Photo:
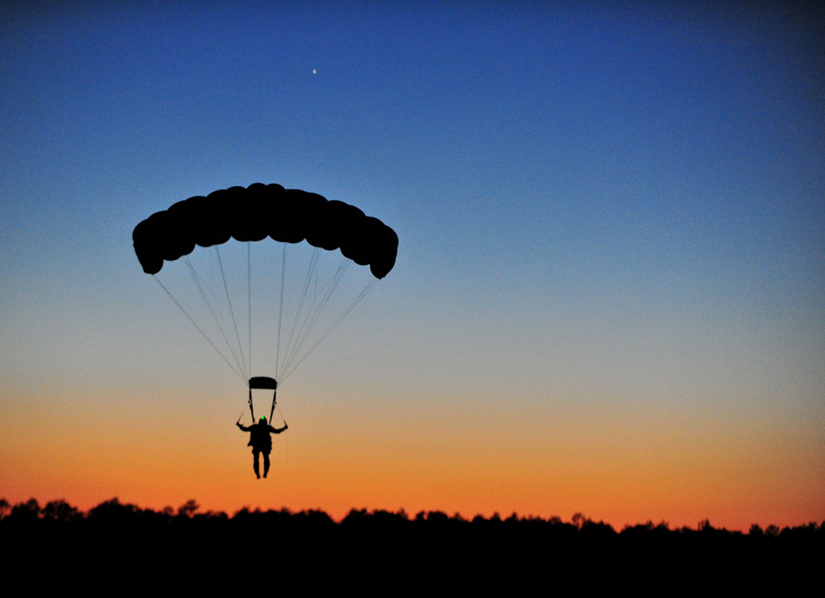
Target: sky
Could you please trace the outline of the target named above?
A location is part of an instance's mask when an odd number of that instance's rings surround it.
[[[649,521],[695,526],[701,519],[731,529],[825,521],[825,11],[814,3],[404,2],[231,3],[147,2],[5,2],[0,5],[0,496],[10,501],[64,499],[84,510],[113,497],[154,509],[195,499],[207,510],[320,508],[338,519],[354,508],[571,518],[576,511],[618,527]],[[245,436],[233,426],[248,400],[245,386],[136,260],[130,234],[139,221],[187,197],[254,182],[277,183],[353,204],[398,232],[397,264],[282,384],[274,424],[287,420],[290,430],[274,438],[270,479],[256,480]],[[253,246],[255,375],[274,375],[271,347],[278,268],[261,252],[281,249],[266,240]],[[171,287],[186,280],[175,262],[157,275]],[[229,241],[239,263],[241,287],[246,245]]]

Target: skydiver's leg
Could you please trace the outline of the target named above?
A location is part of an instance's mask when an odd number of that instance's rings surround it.
[[[258,451],[253,451],[253,468],[256,475],[258,479],[260,479],[259,466],[259,456],[260,452]]]
[[[264,456],[264,472],[263,477],[266,478],[269,470],[270,468],[270,460],[269,453],[265,452],[263,456]]]

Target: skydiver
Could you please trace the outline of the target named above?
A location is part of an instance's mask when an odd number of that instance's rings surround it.
[[[250,432],[250,439],[248,445],[252,447],[253,461],[253,465],[254,471],[258,479],[262,478],[259,472],[259,454],[263,452],[264,458],[264,472],[263,477],[266,478],[270,467],[270,460],[269,455],[272,448],[272,444],[271,433],[279,434],[289,428],[284,420],[283,428],[277,429],[269,425],[264,415],[260,417],[259,422],[248,427],[244,426],[238,422],[235,424],[243,431]]]

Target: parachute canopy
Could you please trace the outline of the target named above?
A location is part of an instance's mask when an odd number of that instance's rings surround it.
[[[208,247],[225,243],[231,238],[241,241],[260,241],[268,237],[278,242],[297,243],[306,240],[310,245],[327,250],[339,249],[344,256],[363,266],[369,265],[371,273],[378,279],[384,278],[394,266],[398,247],[398,238],[395,232],[376,218],[366,216],[360,209],[340,201],[328,200],[320,195],[295,189],[286,190],[281,185],[256,183],[246,188],[238,186],[213,192],[206,197],[196,196],[174,204],[167,210],[157,212],[138,224],[133,231],[134,249],[145,273],[154,275],[162,269],[164,260],[173,261],[192,252],[196,245]]]

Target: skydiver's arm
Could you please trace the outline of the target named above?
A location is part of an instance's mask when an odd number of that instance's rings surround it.
[[[244,432],[248,432],[250,431],[250,427],[243,426],[242,424],[238,423],[235,424]]]
[[[285,421],[283,428],[277,429],[271,426],[269,426],[269,430],[274,433],[278,434],[288,429],[288,426]]]

